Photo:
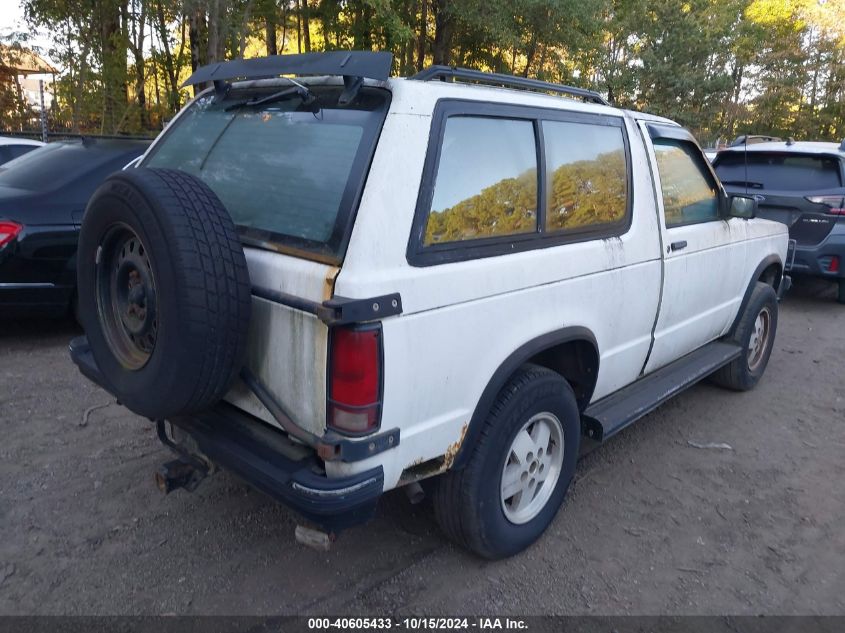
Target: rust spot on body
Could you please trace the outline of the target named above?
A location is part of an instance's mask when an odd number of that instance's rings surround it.
[[[459,439],[454,443],[449,445],[444,456],[444,470],[447,470],[451,468],[455,459],[459,453],[462,445],[465,439],[468,428],[468,423],[464,423],[462,427]]]
[[[334,293],[334,287],[337,275],[338,275],[341,269],[337,266],[331,266],[326,273],[323,286],[323,300],[328,300],[332,298]]]
[[[404,469],[396,486],[400,487],[409,483],[438,475],[448,471],[452,466],[456,458],[465,439],[468,428],[468,423],[464,423],[459,439],[454,443],[449,445],[444,455],[429,460],[425,460],[421,457],[416,459]]]

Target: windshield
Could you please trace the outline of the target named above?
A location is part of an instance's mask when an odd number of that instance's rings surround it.
[[[211,93],[200,97],[173,123],[140,166],[176,168],[198,176],[212,188],[228,210],[246,242],[272,243],[314,253],[334,261],[342,259],[353,213],[387,107],[387,91],[365,87],[354,102],[346,106],[338,106],[341,87],[315,87],[305,95],[293,93],[278,99],[279,85],[261,90],[230,90],[225,99],[218,99]]]
[[[821,190],[839,187],[842,185],[839,160],[832,157],[819,155],[775,152],[747,152],[747,170],[744,152],[726,152],[718,155],[713,168],[724,185],[760,190],[799,191]]]

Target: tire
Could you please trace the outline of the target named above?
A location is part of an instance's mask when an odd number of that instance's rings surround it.
[[[451,540],[485,558],[498,559],[518,553],[539,538],[552,521],[561,505],[575,471],[581,434],[579,410],[571,386],[558,374],[540,366],[526,365],[518,370],[499,394],[485,421],[477,445],[467,448],[472,452],[465,469],[445,473],[437,480],[433,498],[436,519],[444,532]],[[533,500],[542,503],[533,508],[533,513],[519,510],[521,496],[505,497],[502,487],[506,465],[511,471],[529,473],[539,476],[544,469],[548,477],[557,458],[559,462],[556,482],[549,487],[535,486]],[[551,450],[544,454],[545,461],[532,453],[521,464],[511,452],[517,435],[530,438],[540,424],[552,426],[554,422],[549,415],[558,421],[563,451],[556,453]],[[526,497],[527,506],[522,510],[532,510],[530,497]]]
[[[777,328],[778,314],[778,305],[776,293],[771,286],[762,282],[757,282],[736,330],[731,340],[742,347],[743,353],[736,359],[713,374],[710,379],[720,386],[737,391],[746,391],[752,389],[758,382],[764,373],[772,350]],[[758,346],[753,343],[762,335],[755,330],[758,326],[765,327],[764,339]],[[767,322],[762,326],[758,319],[765,318]]]
[[[245,256],[231,217],[213,191],[196,177],[176,170],[138,168],[112,174],[97,190],[87,206],[80,234],[78,260],[79,315],[94,357],[113,395],[133,412],[153,420],[205,410],[222,398],[240,371],[245,354],[251,302],[251,289]]]
[[[838,281],[838,289],[837,302],[841,304],[845,304],[845,278],[840,278]]]

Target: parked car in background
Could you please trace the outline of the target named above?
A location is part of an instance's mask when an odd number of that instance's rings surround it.
[[[746,146],[731,147],[720,152],[714,162],[714,168],[729,194],[753,194],[758,201],[758,216],[779,221],[789,226],[790,237],[794,242],[794,259],[790,255],[791,273],[816,276],[832,280],[838,284],[838,301],[845,304],[845,141],[841,144],[826,142],[799,142],[792,141],[758,143]]]
[[[614,108],[593,91],[513,77],[435,65],[410,79],[390,78],[391,54],[339,51],[233,61],[199,68],[187,84],[215,81],[160,134],[137,168],[111,175],[89,201],[79,241],[79,311],[86,335],[71,342],[71,356],[85,374],[138,414],[157,422],[158,437],[178,455],[156,473],[160,489],[193,488],[220,465],[331,531],[368,519],[383,491],[405,486],[413,498],[423,493],[419,481],[433,477],[434,512],[448,537],[483,556],[495,559],[519,552],[540,536],[558,512],[574,473],[582,435],[596,442],[609,438],[674,395],[707,376],[728,389],[749,390],[762,378],[775,338],[779,295],[790,285],[782,273],[787,247],[786,226],[754,217],[754,198],[726,194],[690,132],[666,118]]]
[[[74,302],[76,287],[76,247],[83,213],[89,197],[108,174],[121,169],[129,162],[143,153],[149,143],[144,141],[86,139],[81,141],[55,142],[36,149],[0,168],[0,317],[15,317],[29,315],[57,316],[68,313]]]
[[[44,143],[36,140],[6,136],[0,136],[0,165],[3,165],[19,157],[44,145]]]

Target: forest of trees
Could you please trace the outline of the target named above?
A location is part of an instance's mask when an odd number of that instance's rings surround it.
[[[405,76],[431,63],[459,65],[567,83],[598,90],[616,104],[651,111],[676,119],[691,128],[705,144],[746,131],[817,140],[845,137],[845,2],[838,0],[22,0],[29,31],[46,35],[52,43],[44,52],[59,69],[55,105],[49,114],[51,127],[90,133],[154,134],[193,94],[179,86],[193,68],[214,61],[244,56],[342,49],[380,49],[394,52],[394,73]],[[5,109],[1,126],[9,129],[35,118],[31,112]],[[5,34],[4,45],[31,46],[31,32]]]

